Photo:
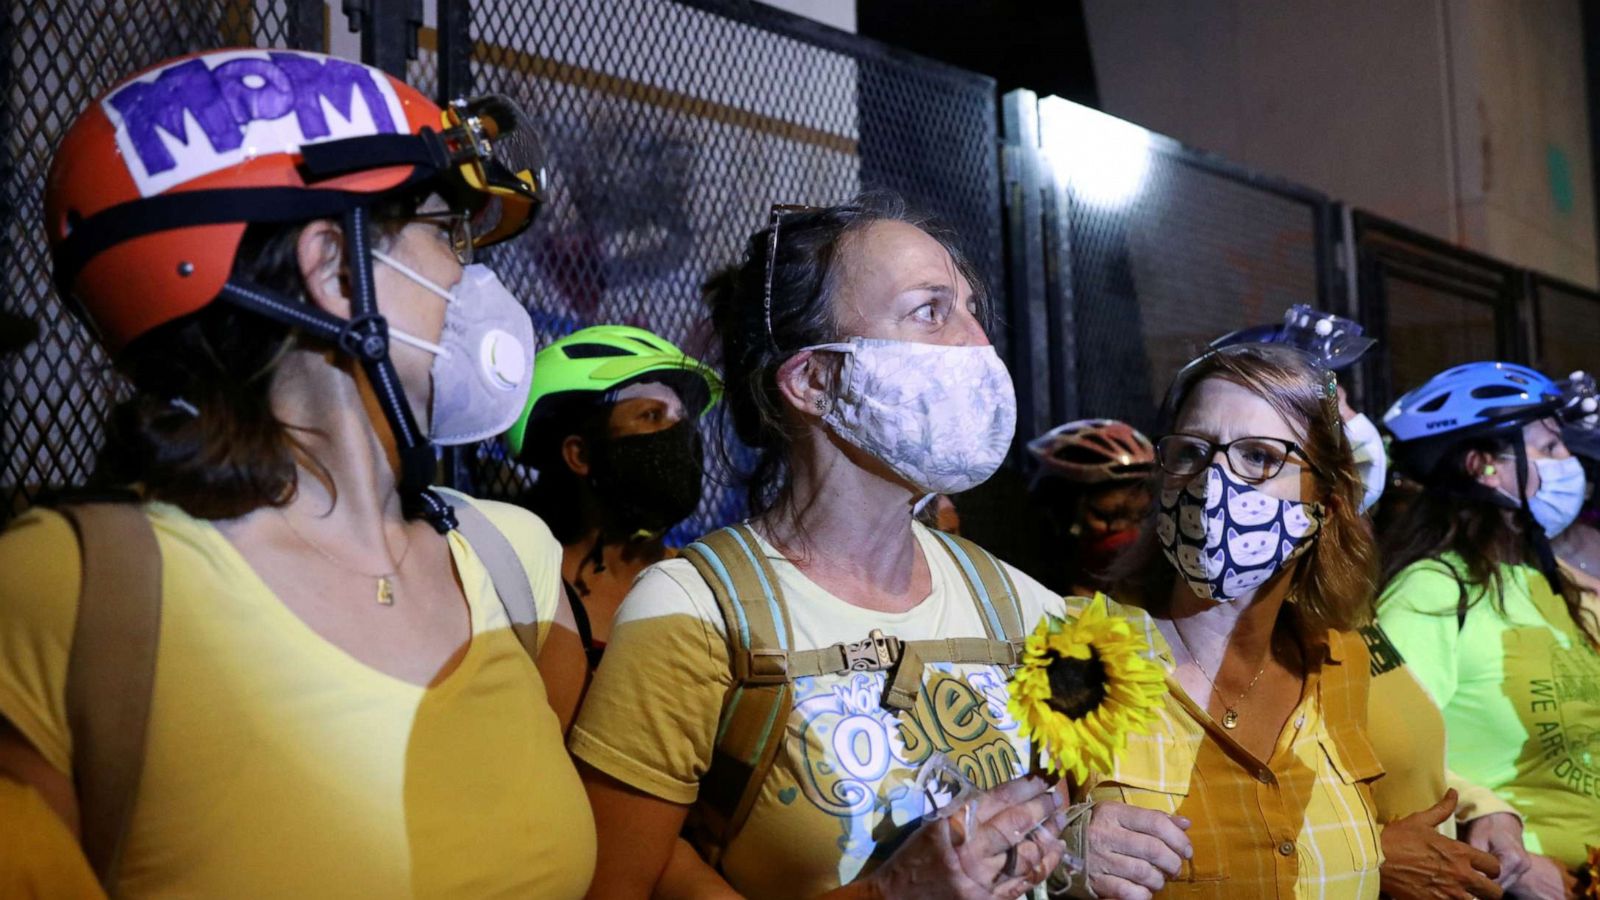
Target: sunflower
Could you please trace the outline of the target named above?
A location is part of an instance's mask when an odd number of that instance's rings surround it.
[[[1115,755],[1124,749],[1128,733],[1147,733],[1167,689],[1162,669],[1144,656],[1149,647],[1126,619],[1108,614],[1105,595],[1099,594],[1073,619],[1047,615],[1025,641],[1023,658],[1009,685],[1009,711],[1020,724],[1021,734],[1038,743],[1047,772],[1069,774],[1081,785],[1090,768],[1104,772],[1111,770]]]
[[[1587,858],[1584,864],[1579,867],[1578,873],[1577,896],[1584,900],[1600,900],[1600,847],[1586,845],[1587,853]]]

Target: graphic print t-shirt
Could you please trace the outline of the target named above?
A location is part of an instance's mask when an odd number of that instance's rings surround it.
[[[1447,729],[1449,766],[1456,774],[1493,790],[1525,816],[1526,847],[1575,867],[1586,857],[1585,844],[1600,844],[1600,661],[1542,575],[1526,566],[1502,566],[1503,608],[1480,591],[1468,588],[1470,605],[1464,624],[1458,625],[1459,584],[1446,565],[1464,569],[1457,557],[1415,563],[1401,572],[1385,589],[1377,607],[1381,626],[1444,713]]]
[[[932,803],[913,787],[919,769],[937,752],[959,767],[980,788],[993,787],[1026,772],[1030,751],[1006,709],[1006,672],[994,666],[929,664],[914,708],[898,713],[882,706],[885,672],[856,672],[797,680],[782,750],[745,826],[724,853],[722,868],[734,887],[751,898],[813,897],[868,872],[894,850]],[[722,617],[711,592],[687,559],[656,564],[642,574],[618,612],[607,653],[568,742],[579,759],[636,788],[674,803],[693,804],[710,763],[723,705],[732,683]],[[954,561],[927,531],[917,524],[914,531],[932,573],[932,593],[912,610],[895,614],[863,610],[821,589],[762,540],[757,548],[774,568],[784,596],[797,650],[861,641],[874,629],[905,640],[985,636],[981,615]],[[1059,597],[1009,566],[1026,627],[1031,628],[1047,610],[1061,612]]]

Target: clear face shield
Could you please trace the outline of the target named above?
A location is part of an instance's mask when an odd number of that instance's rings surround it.
[[[443,112],[441,137],[460,195],[449,199],[472,212],[471,228],[474,246],[483,247],[512,238],[528,227],[544,198],[546,152],[543,143],[527,114],[511,99],[500,94],[454,100]]]

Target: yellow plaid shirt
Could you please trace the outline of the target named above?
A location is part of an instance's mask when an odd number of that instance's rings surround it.
[[[1160,895],[1164,897],[1289,898],[1378,898],[1381,856],[1371,783],[1384,772],[1365,737],[1369,668],[1365,642],[1355,633],[1331,632],[1312,654],[1303,696],[1266,765],[1252,758],[1221,726],[1184,694],[1172,675],[1176,665],[1169,647],[1145,611],[1112,603],[1112,608],[1143,630],[1153,658],[1164,666],[1170,691],[1150,735],[1133,735],[1110,774],[1091,774],[1086,794],[1188,817],[1195,856]]]

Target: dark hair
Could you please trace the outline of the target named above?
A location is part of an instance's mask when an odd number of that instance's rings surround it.
[[[753,462],[743,467],[733,461],[748,457],[737,447],[722,447],[724,462],[744,482],[750,515],[765,512],[788,500],[790,450],[797,436],[786,422],[775,376],[779,367],[798,349],[840,338],[834,303],[842,272],[841,261],[853,236],[876,222],[895,221],[917,226],[942,245],[973,289],[981,320],[989,328],[990,304],[981,279],[960,248],[953,233],[924,216],[912,213],[900,198],[882,193],[862,196],[849,204],[776,213],[777,223],[750,235],[742,263],[718,272],[702,286],[720,347],[711,356],[722,364],[726,388],[722,414],[731,418],[731,434],[753,454]],[[773,226],[779,230],[771,273],[770,333],[765,298]]]
[[[1364,488],[1338,412],[1331,374],[1302,352],[1278,345],[1244,344],[1209,351],[1186,367],[1176,377],[1163,409],[1162,421],[1170,427],[1198,384],[1213,377],[1242,386],[1268,403],[1288,423],[1325,492],[1326,517],[1310,548],[1295,563],[1291,592],[1298,628],[1308,637],[1326,629],[1349,630],[1372,620],[1378,558],[1370,528],[1359,507]],[[1138,545],[1128,554],[1117,573],[1131,596],[1153,609],[1168,602],[1176,571],[1163,557],[1149,519]],[[1158,467],[1151,484],[1159,492],[1164,474]]]
[[[569,545],[581,538],[589,523],[585,520],[585,490],[582,478],[568,466],[563,454],[563,447],[567,437],[580,436],[588,447],[595,447],[605,434],[613,404],[585,397],[563,406],[558,413],[537,423],[538,435],[525,446],[522,461],[536,469],[539,477],[517,501],[545,521],[558,543]]]
[[[1418,493],[1391,519],[1386,519],[1380,538],[1384,561],[1383,580],[1386,585],[1411,564],[1455,553],[1464,566],[1447,568],[1459,586],[1462,611],[1488,596],[1495,610],[1504,615],[1504,586],[1500,565],[1520,565],[1542,570],[1535,540],[1541,529],[1524,509],[1506,509],[1491,502],[1469,471],[1466,459],[1475,451],[1491,456],[1512,455],[1522,436],[1519,432],[1467,438],[1446,450]],[[1558,571],[1544,573],[1564,601],[1569,616],[1595,646],[1600,646],[1597,624],[1583,609],[1581,589]],[[1481,594],[1476,600],[1471,597],[1472,590]]]
[[[170,503],[201,519],[235,518],[265,506],[284,506],[295,497],[298,461],[321,471],[289,424],[275,416],[269,395],[278,363],[291,349],[311,341],[289,328],[220,300],[153,329],[130,343],[116,359],[116,367],[131,381],[133,396],[114,405],[105,423],[106,437],[90,483],[99,487],[139,485],[146,499]],[[305,294],[298,258],[298,239],[307,223],[289,224],[252,224],[245,229],[231,275],[303,302]],[[410,194],[382,200],[373,211],[371,238],[375,244],[393,237],[422,198]]]

